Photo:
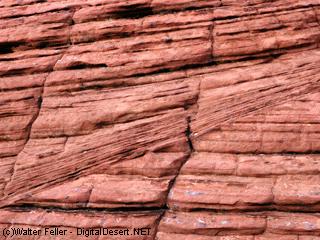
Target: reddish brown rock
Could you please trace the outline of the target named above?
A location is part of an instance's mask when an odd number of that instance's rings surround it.
[[[163,82],[157,83],[157,89],[152,84],[140,86],[115,89],[111,91],[107,89],[105,90],[99,90],[99,85],[94,89],[90,90],[91,86],[85,87],[81,87],[82,83],[75,83],[66,87],[62,86],[56,87],[48,87],[44,94],[46,97],[44,100],[42,110],[37,120],[34,125],[31,135],[36,138],[43,138],[47,136],[69,136],[90,133],[95,129],[117,123],[125,123],[131,121],[155,116],[156,115],[163,115],[167,114],[169,109],[175,109],[182,108],[185,104],[194,102],[197,91],[197,83],[193,82],[184,82],[178,80],[170,82]],[[51,85],[51,75],[46,82]],[[48,132],[48,123],[50,123],[50,132]],[[65,117],[71,120],[66,122]],[[142,93],[147,89],[147,94]]]
[[[180,174],[189,175],[204,175],[208,174],[225,175],[230,175],[254,177],[262,177],[286,175],[315,175],[319,174],[320,159],[320,155],[316,154],[300,154],[298,155],[284,154],[239,154],[217,153],[207,152],[195,152],[189,159],[183,167]]]
[[[218,60],[224,61],[256,56],[270,56],[280,54],[288,51],[298,51],[294,49],[305,47],[306,48],[317,48],[320,39],[319,30],[319,23],[317,17],[317,12],[312,8],[292,10],[293,9],[276,12],[271,11],[269,14],[267,9],[253,6],[247,8],[257,15],[251,15],[235,19],[217,21],[214,28],[214,46],[213,53]]]
[[[209,153],[211,152],[197,152],[192,154],[179,173],[186,175],[204,175],[208,174],[227,175],[231,175],[235,174],[236,170],[238,167],[238,156],[233,154]]]
[[[181,240],[179,239],[194,240],[253,240],[254,238],[254,236],[211,236],[202,236],[194,234],[183,234],[165,233],[161,232],[157,234],[157,240],[167,240],[174,239]]]
[[[46,52],[29,50],[21,54],[17,54],[13,53],[5,54],[0,57],[2,61],[0,63],[0,77],[10,77],[13,81],[18,81],[13,78],[21,78],[20,76],[12,77],[15,75],[20,75],[24,74],[26,75],[47,72],[51,71],[56,63],[62,55],[60,53],[63,51],[50,51]],[[32,81],[33,76],[27,76],[27,78],[32,78],[28,81]],[[9,90],[11,87],[14,91],[15,86],[10,86]],[[9,80],[4,79],[7,83]],[[44,77],[42,76],[38,76],[39,78]],[[23,80],[27,82],[27,79]],[[35,83],[39,81],[35,80]]]
[[[236,155],[238,158],[237,175],[244,176],[259,176],[282,175],[302,175],[306,174],[315,175],[319,174],[320,158],[319,154],[311,154],[289,155],[291,154],[281,155],[244,155]]]
[[[147,227],[152,231],[146,236],[122,236],[126,239],[265,240],[269,239],[292,240],[319,240],[319,170],[319,126],[320,106],[319,83],[320,2],[316,0],[255,0],[249,1],[219,0],[132,0],[128,1],[108,0],[5,0],[0,3],[0,230],[27,227],[34,230],[58,226],[69,232],[66,237],[55,236],[5,237],[0,235],[0,239],[119,239],[119,236],[78,236],[74,234],[76,228],[106,227],[116,229]]]
[[[134,236],[134,229],[145,228],[150,229],[150,235],[138,236],[138,239],[148,240],[149,239],[153,239],[155,233],[156,225],[161,213],[144,212],[128,213],[124,212],[120,213],[96,212],[91,213],[78,211],[73,212],[57,211],[51,211],[37,210],[27,211],[1,210],[0,215],[0,222],[1,226],[9,225],[13,228],[29,228],[34,230],[41,229],[41,236],[35,236],[35,239],[50,239],[58,237],[61,239],[88,239],[84,234],[83,230],[92,229],[107,228],[110,230],[124,230],[128,229],[128,235],[122,235],[121,237],[128,239],[137,239],[137,236]],[[97,236],[92,235],[88,238],[93,239],[117,239],[120,237],[112,235],[105,236],[101,235]],[[51,235],[50,230],[54,230],[55,227],[62,231],[67,230],[61,235]],[[49,228],[49,229],[46,235],[45,228]],[[83,234],[82,235],[80,230],[82,230]]]
[[[313,124],[318,122],[319,108],[313,106],[318,104],[319,95],[317,91],[319,80],[317,74],[317,63],[320,59],[319,51],[315,50],[296,54],[285,55],[270,63],[265,63],[240,67],[227,71],[222,70],[219,74],[208,76],[201,82],[201,91],[198,102],[199,108],[196,118],[192,125],[194,136],[200,136],[194,142],[196,150],[223,152],[282,152],[287,151],[291,152],[316,151],[317,143],[311,144],[312,138],[307,138],[307,134],[295,138],[291,128],[288,133],[280,130],[281,125],[274,125],[274,132],[285,132],[262,135],[254,124],[261,123],[302,123],[307,133],[308,127],[304,124]],[[228,129],[232,123],[244,123],[250,127],[249,123],[253,123],[251,129],[257,129],[258,132],[242,131],[236,129],[232,132]],[[292,118],[289,112],[297,113]],[[306,107],[305,101],[311,102]],[[222,140],[226,137],[228,144]],[[214,107],[209,103],[215,102]],[[265,144],[261,143],[265,137]],[[289,137],[290,141],[283,141]],[[236,140],[245,142],[240,144]],[[301,74],[305,77],[301,80]],[[210,141],[215,142],[209,145]]]
[[[278,178],[273,190],[275,199],[273,200],[279,204],[286,204],[290,205],[295,204],[302,204],[300,205],[309,204],[320,204],[320,193],[319,176],[310,176],[306,175],[300,176],[288,176],[282,176]]]
[[[213,239],[236,239],[293,239],[291,240],[297,239],[302,235],[307,235],[303,238],[308,239],[316,238],[319,234],[319,214],[314,214],[290,213],[278,212],[242,213],[243,214],[225,213],[220,214],[200,211],[191,213],[169,212],[160,220],[159,231],[157,235],[158,239],[167,239],[171,234],[181,236],[186,235],[187,238],[192,236],[196,239],[207,239],[206,236],[217,236]]]
[[[319,215],[299,214],[294,214],[274,213],[276,214],[271,214],[268,218],[268,227],[270,232],[281,234],[286,233],[303,235],[304,234],[311,235],[315,235],[319,236],[320,234]]]
[[[85,177],[75,181],[57,186],[41,192],[33,196],[21,201],[21,203],[25,203],[46,206],[56,206],[66,208],[73,208],[77,207],[86,208],[103,208],[138,207],[160,207],[165,204],[167,188],[168,190],[169,179],[159,179],[147,178],[139,176],[125,176],[121,175],[117,176],[107,175],[90,175],[89,177]]]
[[[213,17],[213,13],[212,9],[207,11],[189,11],[171,14],[149,16],[141,19],[111,19],[100,21],[76,24],[72,27],[71,34],[71,39],[73,43],[90,42],[111,38],[119,38],[135,36],[143,37],[145,35],[161,33],[168,33],[181,30],[192,30],[196,31],[202,28],[206,28],[208,32],[213,23],[210,21]],[[170,46],[171,41],[169,35],[167,39],[162,40]],[[207,43],[211,44],[211,40],[208,39]],[[154,41],[159,41],[158,38],[154,38]]]
[[[265,218],[257,216],[252,216],[244,214],[217,214],[206,212],[181,213],[179,212],[167,212],[161,220],[159,227],[159,232],[178,233],[183,233],[205,235],[211,236],[218,235],[231,235],[239,233],[242,235],[258,234],[263,232],[266,227],[266,222]]]
[[[234,154],[200,152],[192,155],[184,165],[181,170],[169,195],[168,202],[169,206],[174,209],[184,209],[189,210],[201,208],[216,209],[268,209],[298,210],[319,211],[319,188],[318,169],[319,155],[300,155],[294,156],[288,155],[262,155]]]
[[[69,175],[71,171],[77,171],[79,177],[94,174],[101,174],[113,164],[122,159],[127,159],[129,160],[144,154],[148,151],[155,151],[181,141],[187,144],[184,133],[186,126],[185,120],[181,121],[181,125],[172,126],[173,128],[168,127],[173,123],[178,124],[177,117],[180,115],[167,114],[161,117],[140,120],[127,124],[120,124],[113,127],[95,131],[91,134],[85,136],[79,136],[69,137],[67,141],[63,139],[59,147],[61,149],[55,152],[51,152],[49,156],[40,157],[33,151],[29,152],[28,149],[33,149],[33,145],[40,144],[39,148],[46,148],[53,143],[52,139],[29,141],[25,148],[23,153],[18,156],[15,167],[15,171],[12,178],[5,191],[8,196],[7,200],[24,197],[33,192],[55,184],[61,183],[67,180],[72,180]],[[141,134],[146,134],[147,132],[151,135],[144,141],[140,138]],[[161,119],[163,119],[163,125],[159,125]],[[47,184],[49,177],[51,180],[48,186]],[[116,141],[110,136],[116,136]],[[100,141],[91,141],[94,139],[100,139]],[[30,169],[33,169],[33,174],[30,174]],[[50,164],[54,159],[55,165]],[[53,171],[54,175],[47,175]],[[172,134],[171,137],[165,135]],[[139,152],[134,150],[139,148]],[[30,182],[26,186],[25,182]],[[28,157],[29,161],[25,161]],[[163,138],[168,140],[163,141]],[[89,159],[92,159],[90,163]]]
[[[274,179],[262,178],[253,178],[245,177],[247,178],[223,176],[193,176],[183,175],[178,177],[174,186],[169,195],[168,203],[170,208],[177,209],[203,208],[226,209],[234,208],[245,209],[257,208],[260,205],[272,204],[273,198],[272,190],[274,183]]]
[[[320,237],[316,236],[299,236],[299,239],[302,240],[316,240],[320,239]]]

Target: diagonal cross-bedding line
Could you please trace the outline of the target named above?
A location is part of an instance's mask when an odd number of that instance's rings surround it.
[[[50,72],[48,72],[42,84],[41,90],[39,95],[38,102],[39,106],[36,112],[33,116],[26,128],[27,130],[27,134],[25,142],[23,147],[20,151],[16,156],[17,157],[23,152],[29,141],[31,136],[33,125],[35,123],[39,116],[41,111],[43,99],[44,92],[46,84],[46,82],[49,77],[54,71],[55,67],[59,61],[63,58],[65,54],[68,50],[72,44],[71,43],[71,28],[73,24],[72,22],[69,26],[68,39],[69,37],[66,47],[52,66]],[[5,190],[7,186],[12,180],[15,170],[16,166],[16,161],[13,165],[13,172],[11,176],[9,181],[6,183]],[[69,19],[73,21],[73,20],[75,13],[75,9],[72,9],[72,13]],[[1,203],[2,199],[0,199],[0,206],[1,208]]]
[[[260,112],[300,97],[303,95],[312,93],[319,92],[320,88],[320,81],[314,83],[299,83],[287,88],[281,87],[277,87],[271,90],[267,91],[263,93],[255,94],[250,95],[241,99],[234,103],[228,99],[222,99],[222,103],[220,103],[217,107],[211,108],[209,107],[202,110],[206,113],[201,116],[201,120],[195,121],[193,125],[194,137],[200,136],[218,127],[223,124],[227,123],[231,123],[236,121],[240,118]],[[213,103],[215,104],[218,102],[213,100]]]
[[[97,132],[93,138],[98,138],[102,140],[89,143],[89,147],[85,138],[81,141],[80,146],[86,146],[86,153],[79,152],[63,155],[56,159],[53,164],[52,161],[44,162],[30,168],[16,169],[12,179],[8,184],[5,191],[5,196],[0,203],[0,207],[11,205],[27,196],[38,192],[46,188],[50,187],[94,173],[102,173],[113,163],[125,159],[134,159],[138,154],[142,155],[146,151],[165,146],[182,140],[181,137],[184,133],[187,125],[183,111],[167,114],[162,117],[155,117],[138,121],[125,128],[122,126],[115,130],[112,128]]]
[[[249,90],[244,93],[235,93],[228,96],[219,98],[217,97],[204,97],[200,101],[206,103],[199,110],[195,120],[192,124],[193,138],[195,138],[207,133],[223,124],[234,122],[243,117],[261,112],[295,99],[307,94],[311,94],[320,91],[320,74],[317,74],[317,68],[310,74],[306,74],[302,77],[300,73],[294,73],[293,76],[282,81],[278,81],[274,83],[270,80],[270,84],[263,87],[259,87]]]

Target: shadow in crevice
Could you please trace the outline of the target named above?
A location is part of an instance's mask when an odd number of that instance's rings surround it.
[[[125,6],[121,6],[113,15],[114,19],[115,18],[134,19],[143,18],[147,16],[153,15],[153,11],[151,7],[144,4],[133,4],[131,5]]]

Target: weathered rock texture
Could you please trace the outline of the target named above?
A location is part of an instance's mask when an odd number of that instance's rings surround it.
[[[57,237],[43,236],[6,237],[0,234],[0,239],[88,239],[75,234],[75,229],[106,227],[113,229],[151,228],[150,234],[143,236],[93,236],[89,239],[127,239],[264,240],[270,239],[291,240],[320,240],[320,0],[315,0],[174,0],[45,0],[1,0],[0,8],[0,229],[62,227],[68,230],[69,235]]]

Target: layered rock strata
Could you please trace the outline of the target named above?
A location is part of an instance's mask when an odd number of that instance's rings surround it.
[[[320,115],[320,2],[316,0],[235,1],[231,0],[194,1],[190,0],[135,0],[129,1],[111,0],[46,0],[3,0],[0,6],[0,229],[62,227],[69,233],[58,239],[88,239],[75,234],[78,228],[150,229],[147,235],[121,236],[125,239],[182,239],[253,240],[274,239],[311,240],[320,239],[320,177],[319,133]],[[90,236],[89,239],[120,239],[119,236]],[[21,239],[52,239],[44,235],[25,237]],[[0,234],[0,239],[20,239],[4,236]]]

